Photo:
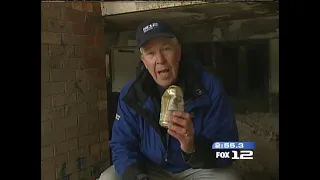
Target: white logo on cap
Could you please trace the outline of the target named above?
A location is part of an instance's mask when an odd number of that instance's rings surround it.
[[[143,32],[145,33],[153,29],[158,27],[160,25],[157,23],[154,23],[150,24],[146,26],[143,28]]]

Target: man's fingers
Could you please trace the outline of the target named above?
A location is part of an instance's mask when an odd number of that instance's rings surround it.
[[[188,113],[176,111],[177,112],[173,112],[172,115],[172,116],[179,117],[184,119],[189,120],[191,119],[191,115]]]
[[[182,135],[185,135],[187,133],[186,129],[180,126],[174,124],[170,124],[172,125],[169,125],[168,129]]]
[[[183,127],[187,127],[188,121],[186,121],[186,120],[176,116],[172,116],[170,120],[172,122],[175,124],[177,124]]]

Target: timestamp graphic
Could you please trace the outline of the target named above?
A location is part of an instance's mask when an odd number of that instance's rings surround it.
[[[225,159],[238,159],[245,160],[243,159],[249,160],[253,159],[253,149],[255,149],[255,142],[216,142],[212,144],[212,149],[216,150],[216,158]]]
[[[255,149],[255,142],[215,142],[214,144],[213,142],[212,149],[247,149],[245,150],[251,149],[249,150]]]

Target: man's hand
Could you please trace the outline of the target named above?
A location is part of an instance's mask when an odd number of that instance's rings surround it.
[[[168,133],[179,141],[181,145],[181,150],[185,152],[186,153],[191,153],[194,149],[194,130],[192,121],[191,116],[189,113],[179,112],[174,112],[170,120],[171,124],[168,128]]]

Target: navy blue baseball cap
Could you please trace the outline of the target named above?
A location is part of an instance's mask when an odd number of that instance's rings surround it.
[[[176,37],[175,33],[172,27],[166,22],[162,20],[152,19],[150,20],[148,20],[140,24],[136,32],[136,40],[139,48],[145,44],[148,41],[155,38],[162,37],[172,38]]]

